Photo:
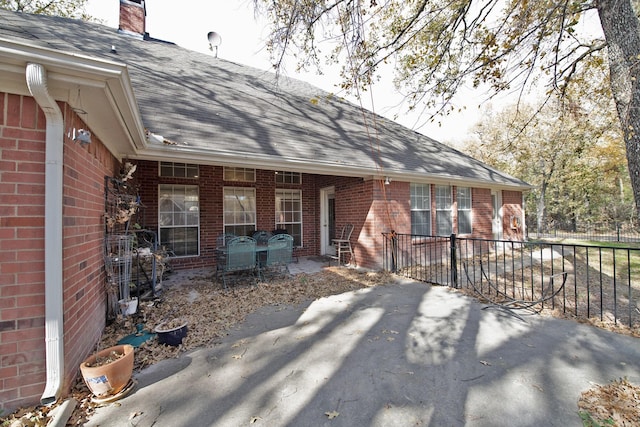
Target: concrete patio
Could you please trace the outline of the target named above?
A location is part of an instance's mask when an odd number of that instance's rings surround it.
[[[640,340],[570,321],[534,315],[524,315],[524,322],[505,313],[487,309],[471,298],[445,288],[409,281],[336,295],[299,306],[266,307],[253,314],[215,346],[186,353],[178,359],[165,360],[135,375],[136,386],[132,393],[113,404],[98,409],[86,426],[205,426],[512,426],[581,426],[577,404],[580,394],[594,385],[625,377],[634,384],[640,383]],[[301,259],[297,268],[322,268],[323,262]]]

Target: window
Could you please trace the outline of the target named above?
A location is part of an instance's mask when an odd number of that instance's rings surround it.
[[[275,176],[275,182],[278,184],[301,184],[301,174],[296,172],[276,171]]]
[[[160,176],[163,177],[190,178],[198,178],[199,174],[199,166],[195,164],[176,163],[168,162],[160,162]]]
[[[235,167],[224,167],[223,177],[224,181],[241,182],[255,182],[255,178],[256,174],[254,169]]]
[[[160,233],[159,240],[160,244],[167,247],[177,256],[197,256],[199,252],[199,202],[198,187],[194,185],[174,185],[160,184],[159,189],[159,229]]]
[[[472,234],[472,209],[471,188],[467,187],[457,187],[457,206],[458,228],[458,234]]]
[[[286,229],[288,233],[294,238],[294,246],[302,246],[302,200],[301,191],[297,190],[276,190],[275,197],[276,229]]]
[[[250,236],[256,231],[256,194],[254,188],[225,187],[224,192],[224,232],[234,234],[238,236]]]
[[[431,209],[430,188],[430,184],[410,184],[411,217],[411,235],[431,235]]]
[[[452,195],[450,186],[436,186],[435,191],[436,189],[436,233],[438,236],[449,235],[452,233]]]

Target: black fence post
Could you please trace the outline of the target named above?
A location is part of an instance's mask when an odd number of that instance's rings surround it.
[[[398,248],[397,235],[395,231],[391,229],[390,237],[391,235],[391,272],[396,274],[397,270],[397,262]]]
[[[450,239],[450,258],[451,266],[450,268],[451,280],[454,288],[458,288],[457,265],[456,241],[456,234],[451,234]]]

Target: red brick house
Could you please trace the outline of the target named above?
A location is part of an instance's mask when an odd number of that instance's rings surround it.
[[[345,222],[355,224],[352,241],[358,266],[376,269],[381,267],[382,232],[452,234],[519,239],[523,236],[522,195],[528,184],[491,168],[455,150],[304,83],[288,79],[276,83],[272,74],[195,52],[149,37],[144,30],[144,1],[121,0],[121,29],[73,20],[0,11],[0,408],[8,412],[22,405],[53,402],[68,391],[82,360],[93,350],[105,325],[106,298],[103,253],[105,230],[105,177],[118,175],[125,160],[137,165],[135,176],[143,206],[137,223],[156,232],[161,243],[174,250],[173,268],[213,266],[216,236],[225,230],[243,234],[258,229],[285,229],[294,236],[299,256],[331,253],[330,239]],[[81,142],[81,129],[90,131],[90,143]]]

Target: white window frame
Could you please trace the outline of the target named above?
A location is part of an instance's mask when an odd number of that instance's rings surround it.
[[[257,222],[256,201],[256,189],[253,187],[223,187],[223,220],[224,232],[239,235],[252,235],[256,228]],[[239,229],[245,230],[242,232],[238,232]]]
[[[164,245],[173,251],[176,257],[191,257],[200,255],[200,214],[199,189],[197,185],[170,184],[158,184],[158,212],[159,244]],[[184,244],[182,248],[177,247],[174,241],[163,238],[166,230],[172,230],[176,232],[182,230],[185,234]],[[186,240],[186,236],[189,231],[193,232],[195,229],[195,242]],[[181,250],[187,248],[195,243],[195,251],[191,252]],[[169,203],[165,203],[168,199]]]
[[[195,164],[180,163],[172,162],[162,162],[158,162],[159,168],[158,172],[160,177],[171,177],[180,178],[197,179],[199,176],[199,165]]]
[[[298,172],[282,171],[275,171],[275,184],[288,184],[297,185],[302,184],[302,174]]]
[[[458,234],[472,234],[473,230],[472,203],[472,187],[457,187],[456,192],[457,206],[457,210]],[[466,217],[468,222],[469,230],[461,230],[461,223],[460,219],[463,217]]]
[[[229,182],[256,182],[256,169],[239,167],[224,167],[223,174],[223,180]]]
[[[448,236],[453,233],[452,208],[452,187],[448,185],[436,185],[435,188],[436,228],[436,236]],[[446,230],[443,229],[443,223],[446,222],[447,226]]]
[[[410,183],[410,199],[411,221],[411,235],[431,235],[431,184]],[[415,223],[418,216],[424,217],[426,212],[427,222]],[[415,232],[418,226],[423,227],[425,226],[429,229],[425,232]]]
[[[276,229],[286,229],[290,235],[294,236],[294,246],[299,247],[303,247],[303,225],[302,194],[302,190],[280,189],[275,189],[275,216],[276,220],[275,225]],[[286,209],[286,202],[297,203],[297,209]],[[299,232],[291,231],[296,228],[299,228]]]

